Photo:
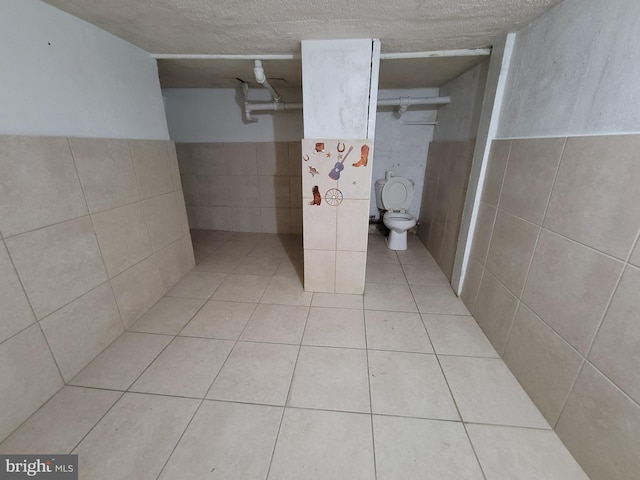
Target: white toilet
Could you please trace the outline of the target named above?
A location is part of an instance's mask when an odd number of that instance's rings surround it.
[[[386,179],[377,180],[375,185],[376,199],[378,208],[386,211],[383,216],[383,222],[385,226],[391,230],[387,242],[388,248],[392,250],[407,250],[407,231],[416,225],[417,219],[405,211],[410,207],[413,198],[414,184],[412,180],[402,177],[397,177],[393,176],[392,172],[388,172]]]

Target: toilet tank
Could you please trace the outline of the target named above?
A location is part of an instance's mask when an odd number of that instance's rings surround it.
[[[382,200],[382,192],[383,188],[387,181],[386,179],[380,179],[375,181],[375,193],[377,208],[381,210],[385,210]]]

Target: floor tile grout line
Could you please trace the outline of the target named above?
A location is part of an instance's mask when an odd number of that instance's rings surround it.
[[[483,477],[487,480],[487,478],[477,453],[472,441],[465,426],[465,421],[463,416],[461,412],[450,384],[449,380],[446,375],[438,354],[435,354],[436,360],[446,384],[452,400],[462,424],[469,443],[471,447]]]
[[[300,339],[300,343],[298,346],[298,351],[295,362],[290,381],[289,386],[282,411],[281,417],[272,450],[265,480],[268,480],[271,470],[275,453],[280,435],[285,414],[288,407],[293,386],[293,384],[302,346],[301,342],[306,330],[310,313],[310,309],[309,308],[305,320],[305,324]]]
[[[126,392],[124,391],[117,391],[121,393],[120,394],[114,403],[107,410],[91,427],[74,446],[68,453],[73,453],[80,445],[90,434],[97,426],[111,411],[120,401],[124,396]],[[89,388],[87,387],[80,387],[83,388]],[[101,390],[100,388],[95,390]],[[113,389],[108,391],[114,391]]]
[[[371,371],[369,359],[369,352],[366,319],[364,308],[362,311],[362,319],[364,328],[366,360],[367,368],[367,378],[369,398],[369,414],[371,427],[372,443],[372,448],[374,472],[374,478],[377,480],[377,470],[376,449],[375,434],[373,414],[372,389],[371,388]]]
[[[473,453],[476,460],[477,464],[484,479],[487,480],[487,476],[485,472],[477,452],[474,444],[469,434],[466,424],[462,421],[462,426],[464,430],[465,434]]]
[[[254,402],[214,398],[205,398],[181,395],[136,391],[126,391],[113,389],[76,385],[67,385],[71,388],[79,388],[118,393],[124,394],[128,393],[136,395],[143,395],[184,399],[191,400],[203,400],[206,402],[215,402],[281,408],[285,408],[293,410],[300,410],[326,412],[333,412],[358,415],[369,415],[393,418],[401,418],[419,420],[438,421],[452,423],[463,423],[469,425],[477,425],[493,427],[525,429],[550,432],[554,430],[550,427],[546,428],[523,425],[517,425],[498,423],[492,423],[472,421],[454,420],[450,418],[428,417],[424,417],[377,412],[372,413],[352,410],[344,410],[323,408],[299,406],[292,406],[275,403]]]
[[[178,439],[169,455],[167,457],[156,479],[157,480],[159,479],[165,469],[178,446],[195,418],[201,407],[204,403],[212,387],[233,351],[239,340],[236,340],[233,346],[229,350],[224,360],[221,364],[216,374],[210,383],[193,414],[191,418],[187,423],[182,433]],[[181,332],[186,326],[204,306],[204,304],[200,308],[183,327],[180,331]],[[247,323],[243,328],[243,332],[246,327]],[[178,338],[178,334],[173,339]]]

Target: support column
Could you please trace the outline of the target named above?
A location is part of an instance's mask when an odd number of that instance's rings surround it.
[[[380,51],[379,40],[365,39],[359,40],[302,41],[303,104],[304,108],[304,138],[302,146],[304,264],[304,286],[307,291],[336,293],[363,294],[364,288],[368,234],[368,225]]]

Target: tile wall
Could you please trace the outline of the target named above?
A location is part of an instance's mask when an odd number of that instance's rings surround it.
[[[640,227],[640,135],[498,140],[493,142],[462,298],[496,349],[574,456],[591,478],[624,479],[635,478],[640,470],[640,360],[640,246],[638,242]]]
[[[360,294],[364,292],[372,168],[373,142],[366,140],[351,140],[345,141],[304,139],[302,143],[302,177],[304,236],[304,287],[306,291],[351,294]],[[335,201],[329,192],[338,192],[339,200]],[[321,152],[316,150],[318,144],[323,145]],[[341,170],[336,167],[339,162],[343,166]]]
[[[181,143],[176,145],[190,228],[248,232],[285,233],[302,233],[301,151],[300,142],[270,142],[266,143]]]
[[[430,143],[419,221],[418,235],[430,252],[449,280],[451,279],[468,182],[473,156],[475,139],[463,141],[435,141]]]
[[[115,339],[195,265],[174,146],[170,141],[123,140],[53,137],[0,136],[0,306],[0,438],[4,438]]]

